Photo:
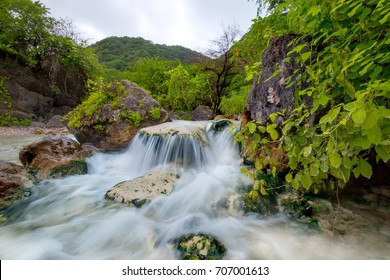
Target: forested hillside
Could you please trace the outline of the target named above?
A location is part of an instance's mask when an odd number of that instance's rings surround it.
[[[97,42],[91,46],[96,54],[101,64],[108,68],[113,68],[124,72],[128,67],[133,65],[136,63],[137,59],[149,57],[149,58],[158,57],[169,60],[175,61],[177,60],[184,64],[189,64],[197,62],[203,55],[187,48],[180,46],[170,46],[157,44],[139,37],[135,38],[125,37],[118,37],[112,36]]]

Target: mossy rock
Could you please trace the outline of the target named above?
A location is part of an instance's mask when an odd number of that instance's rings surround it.
[[[70,162],[53,169],[50,173],[49,176],[51,178],[60,178],[73,175],[80,175],[87,174],[88,170],[86,161],[82,159],[78,159],[80,160],[74,160]]]
[[[180,253],[180,258],[184,260],[222,260],[226,253],[226,250],[223,244],[218,240],[215,237],[200,233],[198,234],[192,234],[186,235],[176,240],[177,243],[176,248]]]

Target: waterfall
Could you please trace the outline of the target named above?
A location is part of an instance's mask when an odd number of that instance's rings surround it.
[[[214,122],[174,122],[176,123],[141,130],[126,150],[120,153],[97,154],[88,159],[89,174],[44,181],[34,187],[32,196],[17,203],[6,212],[7,221],[0,226],[0,259],[174,259],[178,256],[172,245],[172,241],[185,234],[201,232],[215,236],[227,247],[226,259],[313,259],[374,258],[388,254],[386,247],[375,246],[371,241],[362,247],[342,243],[312,231],[308,227],[293,222],[283,215],[265,218],[254,214],[243,215],[239,208],[235,212],[225,206],[221,207],[221,201],[228,202],[249,179],[240,172],[239,153],[228,127],[216,127]],[[140,209],[132,208],[120,203],[106,203],[105,193],[117,183],[136,178],[157,167],[164,168],[170,166],[180,171],[180,178],[169,196],[161,195]]]

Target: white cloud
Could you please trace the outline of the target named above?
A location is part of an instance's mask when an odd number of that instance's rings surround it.
[[[245,32],[250,26],[251,21],[256,15],[256,8],[253,1],[241,0],[82,0],[41,0],[50,10],[54,17],[71,18],[84,37],[93,42],[109,36],[118,36],[141,37],[156,43],[171,45],[180,45],[197,50],[203,51],[208,47],[208,43],[219,36],[222,32],[222,24],[226,26],[236,24]]]

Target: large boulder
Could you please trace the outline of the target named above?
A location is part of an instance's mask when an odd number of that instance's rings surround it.
[[[32,176],[21,166],[16,164],[0,160],[0,211],[13,204],[17,200],[22,198],[28,196],[30,188],[34,185],[34,180]]]
[[[284,117],[279,116],[276,122],[280,123],[290,115],[296,106],[294,93],[297,88],[296,85],[288,86],[288,84],[296,80],[297,76],[304,72],[304,67],[295,59],[298,54],[288,54],[297,44],[295,41],[298,37],[290,34],[278,37],[272,41],[264,52],[261,59],[261,76],[254,79],[252,88],[245,107],[244,114],[244,122],[252,120],[266,121],[272,113],[281,112],[284,108],[286,111]],[[311,103],[310,98],[304,97],[304,103],[309,107]],[[274,76],[274,71],[279,71],[279,74]],[[303,88],[308,85],[305,84],[300,86]]]
[[[158,102],[149,95],[146,91],[135,84],[127,81],[120,82],[125,86],[125,92],[122,98],[118,101],[119,107],[112,104],[105,104],[101,109],[94,113],[92,117],[84,117],[81,122],[83,124],[79,127],[70,127],[70,129],[80,143],[90,143],[104,151],[112,151],[125,149],[133,138],[141,128],[156,125],[168,121],[168,112],[164,110]]]
[[[107,199],[137,207],[138,208],[155,198],[161,195],[167,195],[171,193],[179,177],[172,169],[155,169],[142,176],[131,180],[119,183],[109,190],[106,194]]]
[[[195,109],[192,113],[192,119],[195,121],[201,121],[210,120],[214,119],[215,116],[212,110],[209,108],[205,106],[199,106],[195,108]]]
[[[82,145],[70,138],[63,136],[48,136],[25,147],[20,151],[19,156],[20,162],[29,169],[31,173],[35,174],[36,178],[40,180],[48,178],[58,178],[70,175],[83,174],[87,173],[87,163],[85,162],[85,158],[90,155],[96,150],[92,147],[87,145]]]

